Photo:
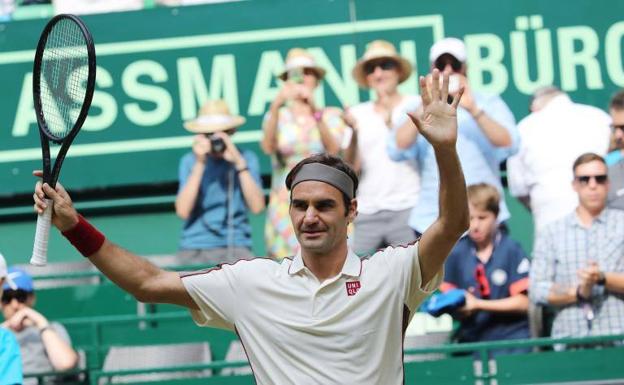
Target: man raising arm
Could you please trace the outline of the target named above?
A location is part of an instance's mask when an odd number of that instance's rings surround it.
[[[464,181],[454,148],[457,133],[455,115],[459,97],[450,105],[446,102],[448,78],[439,91],[439,72],[434,70],[431,90],[421,81],[424,105],[423,117],[412,117],[424,137],[431,141],[440,163],[440,216],[423,235],[421,242],[402,247],[389,247],[361,260],[347,245],[347,228],[357,215],[357,175],[342,159],[326,154],[311,156],[300,161],[286,177],[286,186],[290,191],[289,215],[301,249],[296,255],[282,260],[256,259],[180,275],[165,271],[105,240],[103,235],[77,214],[66,191],[58,183],[56,190],[37,184],[35,195],[36,209],[40,212],[44,210],[43,192],[54,200],[53,222],[74,245],[114,282],[141,301],[170,303],[188,307],[197,325],[231,329],[238,333],[247,353],[257,384],[321,383],[326,384],[403,384],[403,331],[418,306],[441,280],[441,269],[448,252],[467,227],[468,213]]]

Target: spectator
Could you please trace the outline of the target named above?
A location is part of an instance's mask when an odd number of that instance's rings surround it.
[[[242,258],[253,257],[252,248],[251,230],[248,218],[248,210],[256,214],[264,209],[265,203],[261,185],[258,158],[252,150],[239,151],[230,138],[239,126],[245,123],[245,118],[231,115],[227,104],[219,99],[204,103],[196,120],[185,122],[185,128],[196,135],[193,141],[193,150],[181,159],[179,171],[179,189],[175,204],[177,215],[185,220],[180,243],[179,260],[183,263],[205,263],[216,264],[226,262],[230,263]]]
[[[59,323],[51,322],[43,315],[34,309],[36,298],[32,278],[27,272],[19,268],[11,267],[8,271],[8,276],[14,284],[13,289],[7,281],[3,287],[4,291],[2,299],[2,311],[5,321],[2,325],[15,333],[22,355],[24,373],[28,374],[69,371],[78,365],[78,355],[72,347],[70,338],[65,328]],[[60,374],[48,382],[53,384],[62,383],[71,379],[75,381],[75,376],[64,376]],[[37,383],[36,379],[32,379],[32,383]]]
[[[566,94],[555,87],[549,86],[536,91],[532,97],[529,109],[531,113],[518,124],[518,129],[521,139],[520,148],[517,154],[510,158],[507,163],[509,190],[515,196],[532,212],[536,231],[543,229],[545,225],[566,215],[578,205],[578,198],[569,182],[573,176],[569,166],[581,154],[591,152],[603,155],[607,152],[609,137],[609,117],[604,111],[591,106],[575,103]]]
[[[316,65],[314,58],[302,48],[292,48],[287,55],[285,68],[278,77],[283,81],[281,88],[265,116],[261,146],[264,152],[272,157],[273,170],[269,203],[267,212],[265,237],[268,256],[280,259],[295,255],[298,249],[298,243],[288,215],[290,195],[285,186],[285,179],[289,170],[301,160],[313,154],[324,152],[335,155],[340,151],[340,145],[345,129],[341,110],[333,107],[321,108],[315,104],[313,95],[314,91],[325,74],[325,70]]]
[[[609,168],[609,173],[610,186],[608,198],[608,206],[610,207],[624,210],[624,91],[620,91],[611,99],[609,112],[610,110],[613,143],[614,149],[607,156],[605,160]]]
[[[414,110],[420,105],[420,97],[401,95],[397,89],[398,85],[409,77],[412,71],[411,64],[405,59],[398,55],[394,46],[387,41],[377,40],[369,43],[363,57],[356,64],[353,70],[353,76],[361,87],[374,90],[376,97],[375,101],[365,102],[350,108],[345,115],[345,120],[353,130],[349,146],[345,153],[345,158],[361,176],[358,195],[358,215],[354,223],[355,230],[353,244],[354,251],[359,254],[372,252],[383,247],[410,243],[418,237],[408,224],[409,215],[418,198],[419,186],[419,177],[415,163],[408,161],[393,162],[386,151],[386,140],[391,129],[406,122],[407,116],[406,112]]]
[[[462,86],[464,91],[458,111],[458,130],[457,148],[467,184],[487,183],[496,187],[500,194],[504,197],[501,182],[500,163],[518,150],[518,138],[513,115],[502,99],[496,95],[487,95],[471,90],[466,77],[466,50],[463,42],[455,38],[447,38],[437,42],[431,47],[430,54],[431,66],[450,75],[449,84],[449,95],[456,95]],[[419,199],[412,211],[409,222],[412,228],[421,233],[434,221],[438,213],[438,171],[433,147],[422,137],[412,125],[406,124],[394,130],[388,143],[388,150],[391,158],[395,160],[416,159],[420,168],[421,187]],[[504,222],[510,215],[504,200],[501,200],[498,222]]]
[[[5,385],[13,385],[22,384],[23,380],[22,369],[22,364],[19,346],[17,341],[14,335],[2,325],[0,328],[0,384]],[[3,287],[6,284],[10,290],[15,290],[17,287],[8,274],[6,262],[2,254],[0,254],[0,296],[3,304],[10,302],[10,293],[5,298]]]
[[[500,195],[494,186],[482,183],[469,186],[467,190],[470,215],[470,226],[468,234],[461,238],[446,261],[444,282],[441,287],[443,292],[453,288],[464,289],[465,303],[454,315],[460,318],[460,326],[457,335],[458,342],[483,342],[500,340],[523,339],[530,337],[527,315],[529,301],[527,295],[528,283],[529,261],[521,246],[498,228],[496,220],[499,212]],[[531,351],[524,348],[496,349],[495,354],[520,353]]]
[[[624,211],[606,208],[608,188],[607,167],[603,158],[597,154],[587,153],[577,158],[573,165],[573,187],[578,195],[579,203],[575,210],[564,217],[548,225],[537,234],[530,276],[530,296],[533,302],[554,307],[555,311],[551,334],[553,338],[616,334],[624,334]]]

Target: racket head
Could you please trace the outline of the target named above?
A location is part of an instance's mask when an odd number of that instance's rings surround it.
[[[36,51],[33,69],[33,99],[38,125],[42,135],[54,143],[61,144],[66,141],[71,142],[86,119],[92,100],[95,84],[96,63],[95,56],[95,48],[91,34],[81,19],[74,15],[66,14],[61,14],[52,18],[45,27],[39,40]]]

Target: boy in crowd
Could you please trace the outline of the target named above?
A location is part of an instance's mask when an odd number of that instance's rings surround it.
[[[499,229],[496,219],[499,213],[500,196],[496,187],[483,183],[469,186],[467,190],[470,216],[470,227],[467,235],[461,238],[452,251],[445,264],[445,275],[441,290],[446,291],[455,288],[464,289],[465,304],[453,314],[460,319],[461,325],[456,337],[459,342],[483,342],[488,341],[530,338],[527,314],[529,302],[527,294],[528,284],[529,261],[520,245]],[[515,348],[495,350],[493,354],[504,354],[526,352],[531,349]]]

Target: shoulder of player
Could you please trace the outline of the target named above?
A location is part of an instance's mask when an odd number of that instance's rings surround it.
[[[212,267],[200,270],[180,273],[180,277],[183,278],[202,275],[208,275],[214,272],[232,272],[236,274],[244,274],[263,273],[278,267],[280,263],[270,258],[266,258],[258,257],[259,258],[245,259],[240,259],[232,263],[225,263]]]
[[[391,262],[393,258],[400,258],[401,256],[408,257],[413,255],[418,244],[418,240],[407,244],[393,246],[389,246],[383,249],[378,250],[372,254],[362,256],[361,258],[364,264],[368,263],[377,264],[375,263]]]

